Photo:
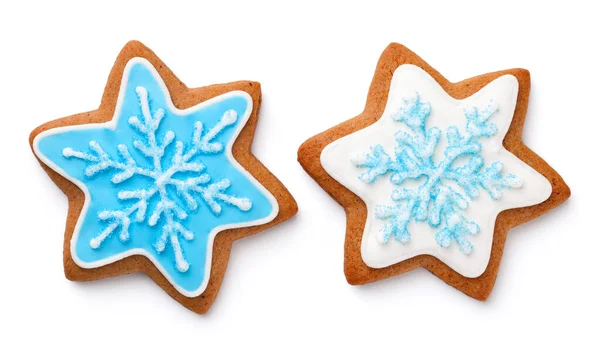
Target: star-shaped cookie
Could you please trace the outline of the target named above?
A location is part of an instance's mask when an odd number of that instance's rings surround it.
[[[529,73],[525,70],[515,69],[479,76],[453,85],[411,51],[398,44],[391,44],[384,52],[378,64],[364,113],[306,141],[299,150],[298,158],[305,170],[336,200],[345,207],[347,215],[344,273],[351,284],[363,284],[403,273],[418,267],[424,267],[446,282],[472,297],[483,300],[490,294],[496,277],[507,232],[510,228],[539,216],[567,199],[570,191],[560,176],[546,163],[521,142],[521,132],[525,117],[529,88]]]
[[[248,81],[190,89],[183,85],[151,51],[138,42],[129,42],[121,52],[111,72],[99,110],[48,122],[34,130],[30,138],[33,151],[50,177],[69,196],[69,212],[64,244],[64,264],[67,278],[74,280],[91,280],[139,271],[145,272],[168,293],[186,307],[198,313],[204,313],[215,298],[225,271],[232,242],[288,219],[297,211],[296,203],[287,190],[250,152],[260,104],[260,84]]]

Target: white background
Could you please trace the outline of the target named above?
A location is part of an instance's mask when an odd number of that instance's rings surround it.
[[[600,25],[595,8],[574,1],[526,5],[525,1],[459,2],[392,1],[389,5],[371,0],[361,6],[306,1],[266,3],[210,1],[178,6],[175,1],[101,3],[44,1],[4,1],[0,7],[0,99],[2,123],[0,134],[1,171],[0,182],[0,357],[60,354],[65,357],[137,356],[244,357],[332,356],[383,357],[494,357],[542,355],[596,356],[600,300],[598,259],[600,250],[597,145],[599,138]],[[252,151],[284,182],[299,203],[299,215],[284,224],[235,243],[222,289],[208,314],[200,316],[186,310],[140,273],[91,283],[73,283],[64,279],[62,263],[63,235],[67,200],[39,167],[28,147],[28,132],[45,121],[97,108],[111,66],[122,46],[130,39],[138,39],[154,50],[189,87],[246,79],[261,81],[264,101]],[[531,70],[532,90],[523,140],[560,172],[574,193],[568,202],[541,218],[510,231],[495,289],[486,303],[473,300],[422,270],[358,288],[347,284],[343,274],[344,211],[307,176],[296,161],[297,147],[306,139],[362,111],[375,65],[383,49],[392,41],[404,43],[452,81],[517,66]]]

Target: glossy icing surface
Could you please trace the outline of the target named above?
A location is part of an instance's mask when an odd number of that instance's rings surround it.
[[[324,168],[332,177],[361,197],[367,205],[367,219],[361,245],[362,258],[367,265],[374,268],[382,268],[421,254],[436,256],[465,277],[477,277],[483,273],[489,261],[496,215],[503,210],[536,204],[548,198],[551,193],[551,185],[546,179],[504,148],[502,142],[512,120],[518,92],[518,80],[509,75],[498,78],[469,98],[457,100],[449,96],[429,74],[414,65],[402,65],[394,73],[385,110],[382,116],[376,123],[329,144],[322,152],[321,161]]]
[[[232,157],[231,146],[252,112],[252,99],[247,93],[239,91],[230,92],[184,110],[175,109],[164,82],[149,62],[136,57],[128,63],[124,72],[115,115],[111,121],[100,124],[89,124],[51,129],[40,134],[34,139],[34,151],[43,162],[81,188],[87,197],[71,241],[71,254],[77,265],[86,268],[98,267],[135,254],[144,255],[152,261],[179,292],[190,297],[200,295],[206,287],[210,274],[213,239],[218,232],[230,228],[258,225],[270,221],[277,215],[278,206],[274,197]]]

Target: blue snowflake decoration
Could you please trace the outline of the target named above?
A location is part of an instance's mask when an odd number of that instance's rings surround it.
[[[80,229],[75,234],[74,258],[85,267],[96,267],[140,251],[149,256],[176,286],[183,292],[194,292],[207,283],[206,270],[210,268],[211,244],[217,228],[247,226],[268,221],[277,213],[271,195],[233,161],[227,149],[245,122],[251,110],[251,99],[245,92],[232,92],[187,110],[177,110],[172,106],[165,87],[155,70],[147,61],[131,61],[126,68],[121,103],[117,106],[114,127],[105,124],[76,126],[47,131],[37,144],[39,152],[49,165],[89,191],[89,206],[78,224]]]
[[[472,252],[473,244],[466,238],[478,233],[480,229],[478,225],[464,216],[462,212],[468,208],[469,202],[477,198],[483,189],[494,201],[501,198],[503,190],[522,186],[522,180],[511,174],[502,176],[503,163],[495,161],[485,168],[480,138],[488,138],[496,135],[498,128],[490,119],[497,111],[492,102],[484,110],[476,107],[467,108],[464,112],[466,123],[463,135],[455,125],[447,128],[445,133],[448,143],[443,152],[443,158],[437,162],[433,158],[443,131],[435,126],[427,128],[426,123],[432,109],[429,103],[421,101],[420,95],[416,93],[415,97],[403,100],[403,104],[393,116],[392,120],[406,125],[410,131],[400,130],[395,133],[395,146],[393,154],[388,154],[381,145],[371,146],[370,151],[352,159],[355,166],[366,169],[358,178],[365,183],[370,183],[391,172],[390,181],[400,187],[409,180],[424,181],[416,188],[398,188],[391,193],[391,199],[398,204],[392,205],[376,205],[375,210],[375,217],[386,222],[378,233],[378,239],[385,244],[391,237],[404,244],[408,243],[411,237],[408,227],[411,222],[426,222],[431,227],[437,229],[435,240],[441,247],[447,247],[453,242],[457,243],[461,252],[467,255]],[[459,158],[467,158],[468,162],[460,167],[455,164]]]

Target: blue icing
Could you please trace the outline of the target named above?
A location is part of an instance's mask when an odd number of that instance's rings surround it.
[[[266,218],[275,210],[264,193],[230,162],[225,153],[225,147],[236,131],[249,104],[245,96],[234,94],[186,114],[174,113],[169,110],[159,79],[155,78],[152,69],[143,63],[134,63],[130,68],[116,130],[97,127],[73,128],[41,138],[37,145],[41,154],[71,177],[83,183],[90,193],[89,208],[82,222],[75,248],[77,259],[89,264],[108,259],[132,249],[142,249],[157,261],[178,286],[189,292],[199,289],[205,279],[209,233],[218,226],[229,224],[241,224]]]
[[[473,250],[473,244],[466,238],[478,233],[480,229],[478,225],[464,216],[462,212],[468,208],[469,202],[477,198],[482,189],[494,200],[500,200],[503,190],[522,186],[522,181],[512,174],[502,175],[503,164],[495,161],[485,168],[480,138],[488,138],[496,135],[498,129],[490,119],[497,111],[493,103],[482,109],[475,107],[467,108],[464,112],[466,123],[463,135],[455,125],[446,129],[445,133],[448,143],[443,153],[443,158],[436,163],[434,154],[443,133],[439,127],[426,128],[426,122],[432,110],[430,103],[421,101],[420,94],[412,98],[404,99],[403,104],[392,117],[393,121],[404,123],[410,131],[399,130],[395,134],[396,143],[393,154],[388,154],[381,145],[371,146],[370,151],[352,159],[355,166],[366,169],[358,178],[365,183],[371,183],[390,172],[390,181],[399,187],[391,192],[391,199],[398,204],[392,205],[376,205],[375,210],[375,217],[386,222],[377,235],[381,242],[386,243],[391,237],[402,243],[408,243],[411,237],[408,226],[411,222],[426,222],[430,227],[438,229],[435,239],[440,246],[447,247],[453,242],[457,243],[461,252],[468,255]],[[406,189],[402,187],[408,180],[423,181],[417,188]],[[468,159],[467,163],[459,166],[455,162],[461,158]]]

